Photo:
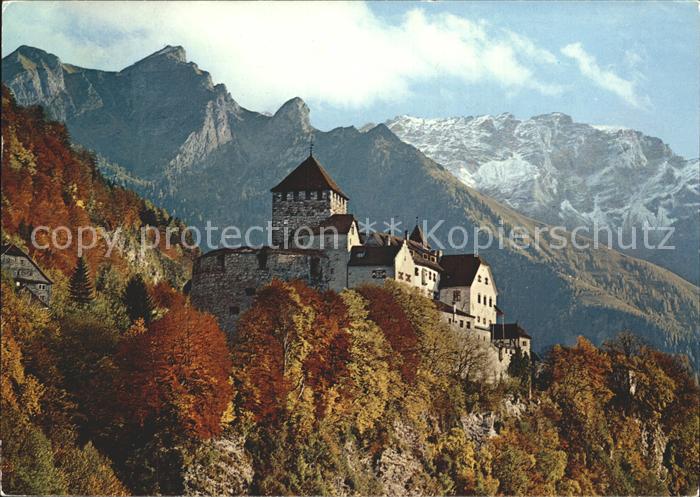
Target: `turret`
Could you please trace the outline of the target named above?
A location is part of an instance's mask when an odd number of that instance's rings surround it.
[[[334,214],[346,214],[348,198],[321,165],[313,156],[309,157],[293,170],[290,174],[271,190],[273,196],[272,201],[272,244],[284,246],[299,228],[312,229]]]

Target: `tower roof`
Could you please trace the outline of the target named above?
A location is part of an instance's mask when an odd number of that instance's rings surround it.
[[[348,200],[349,198],[339,187],[312,154],[309,157],[298,166],[277,185],[270,190],[274,192],[307,191],[318,190],[330,190]]]
[[[418,224],[417,224],[408,238],[426,248],[429,247],[421,228]]]

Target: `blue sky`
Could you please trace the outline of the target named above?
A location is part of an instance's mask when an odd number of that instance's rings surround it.
[[[117,71],[167,44],[184,45],[189,59],[211,73],[215,82],[225,83],[235,100],[253,110],[272,112],[288,99],[298,95],[310,104],[312,123],[322,129],[379,122],[400,114],[434,117],[510,112],[520,118],[556,111],[567,113],[577,121],[631,127],[665,140],[676,152],[687,157],[699,157],[700,72],[698,6],[691,2],[514,2],[241,3],[109,2],[20,2],[3,5],[2,56],[24,43],[57,54],[66,63]]]

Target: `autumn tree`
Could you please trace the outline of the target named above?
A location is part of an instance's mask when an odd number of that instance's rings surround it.
[[[84,258],[80,257],[78,260],[74,270],[70,279],[70,294],[73,301],[79,304],[88,304],[94,300],[94,291],[89,269]]]
[[[368,318],[375,322],[383,332],[392,348],[397,352],[401,362],[395,366],[401,373],[403,380],[409,383],[414,382],[419,360],[418,339],[416,330],[406,315],[403,309],[396,301],[393,294],[387,289],[378,286],[366,285],[357,290],[367,302],[368,312]]]
[[[160,429],[176,429],[188,436],[207,439],[221,432],[222,418],[233,396],[229,379],[231,367],[225,336],[212,316],[198,311],[187,305],[172,308],[163,318],[151,323],[146,331],[127,333],[119,346],[116,356],[116,363],[118,367],[117,395],[121,413],[127,413],[129,421],[140,428],[146,425]]]
[[[237,407],[253,415],[256,421],[274,425],[282,416],[286,409],[288,396],[296,389],[298,398],[302,388],[301,361],[308,351],[309,344],[300,339],[311,320],[313,310],[302,303],[298,294],[289,284],[276,280],[268,286],[258,291],[255,305],[242,316],[237,325],[237,331],[232,346],[235,367],[234,374],[237,396]]]

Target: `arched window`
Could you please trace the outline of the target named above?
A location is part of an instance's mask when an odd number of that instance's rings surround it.
[[[479,294],[481,293],[477,294],[477,300],[478,304],[481,304],[481,294]]]

